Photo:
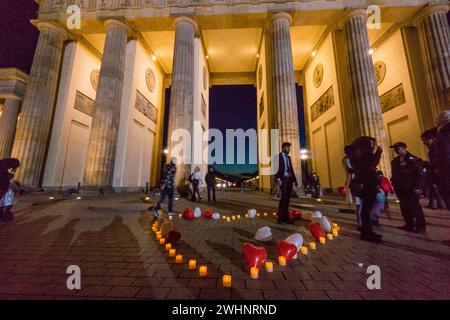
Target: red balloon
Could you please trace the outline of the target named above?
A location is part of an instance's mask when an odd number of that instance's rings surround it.
[[[254,267],[258,268],[264,263],[267,258],[267,252],[265,248],[263,247],[257,247],[249,243],[245,243],[243,246],[243,250],[242,251],[245,258],[247,262],[247,264],[249,268]]]
[[[280,255],[285,257],[286,258],[286,262],[289,262],[297,253],[297,249],[296,245],[288,242],[284,240],[282,240],[278,242],[278,250]]]
[[[213,214],[213,213],[212,209],[206,209],[203,213],[203,217],[206,218],[211,218]]]
[[[317,241],[319,241],[320,237],[324,237],[325,235],[325,233],[321,227],[320,224],[312,222],[309,225],[309,230],[313,238]]]
[[[174,229],[170,230],[172,231],[169,231],[166,237],[166,242],[172,244],[180,240],[181,238],[181,234],[178,230]]]
[[[301,211],[297,210],[291,210],[289,213],[289,218],[293,220],[296,220],[301,219],[302,215]]]
[[[345,195],[346,193],[346,187],[344,186],[339,186],[338,189],[337,188],[339,194],[341,195]]]
[[[194,217],[194,213],[191,209],[187,208],[183,211],[183,218],[190,220],[194,220],[195,216]]]

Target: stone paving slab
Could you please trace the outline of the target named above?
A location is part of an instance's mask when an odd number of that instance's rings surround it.
[[[202,210],[210,207],[215,211],[229,215],[244,214],[250,207],[269,214],[253,219],[242,219],[229,222],[200,219],[189,221],[175,217],[172,222],[182,234],[182,240],[174,246],[185,259],[196,259],[198,264],[207,264],[209,276],[200,279],[196,271],[188,270],[186,264],[177,265],[157,242],[151,231],[152,214],[146,210],[149,205],[142,202],[140,193],[118,194],[102,199],[90,198],[61,200],[48,200],[49,194],[25,195],[14,209],[16,219],[11,223],[0,225],[0,299],[279,299],[370,299],[450,299],[450,251],[448,245],[450,225],[449,212],[425,210],[429,225],[427,235],[410,234],[395,228],[403,223],[397,205],[391,205],[391,219],[382,216],[379,232],[384,235],[385,243],[380,245],[359,241],[353,215],[338,213],[333,207],[328,211],[321,205],[321,211],[342,227],[341,233],[336,239],[292,261],[284,268],[274,263],[274,273],[261,272],[258,280],[251,279],[241,253],[242,245],[247,242],[259,245],[253,238],[257,229],[266,225],[272,228],[274,241],[263,244],[267,249],[270,260],[275,262],[278,256],[276,241],[299,231],[307,243],[312,240],[307,227],[309,222],[301,220],[294,225],[277,225],[271,213],[276,210],[277,204],[269,195],[261,193],[227,193],[217,195],[219,201],[210,206],[204,201],[194,204],[183,199],[176,201],[175,206],[178,211],[198,205]],[[381,267],[381,290],[369,290],[366,285],[367,275],[364,269],[373,263]],[[68,290],[66,284],[67,277],[66,268],[70,265],[78,265],[81,269],[81,290]],[[222,287],[221,278],[224,273],[233,275],[232,289]],[[294,205],[303,199],[295,199]]]

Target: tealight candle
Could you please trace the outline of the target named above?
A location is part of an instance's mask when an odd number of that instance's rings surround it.
[[[325,237],[320,237],[319,240],[320,244],[325,244]]]
[[[279,260],[278,258],[279,264],[281,266],[286,266],[286,258],[283,256],[279,256]]]
[[[232,220],[235,220],[237,218],[234,216],[232,216]]]
[[[260,217],[260,213],[257,213],[257,217]]]
[[[333,236],[336,237],[338,236],[338,229],[333,229],[332,232]]]
[[[155,233],[157,232],[157,228],[156,227],[152,227],[152,232]]]
[[[248,218],[250,216],[247,214],[245,214],[245,218]]]
[[[338,224],[337,223],[333,223],[332,226],[334,228],[338,228]]]
[[[228,222],[232,221],[230,219],[230,217],[227,217],[226,221]]]
[[[265,264],[266,271],[270,273],[271,272],[273,272],[273,263],[270,261],[266,261]]]
[[[176,255],[176,249],[170,249],[169,252],[169,257],[175,257]]]
[[[181,255],[176,255],[175,260],[176,264],[181,264],[183,260],[183,256]]]
[[[273,212],[273,216],[276,216],[278,214],[275,212]]]
[[[173,216],[169,216],[169,220],[172,220],[173,218]]]
[[[307,255],[308,253],[308,248],[306,246],[302,246],[301,248],[301,252],[303,255]]]
[[[207,266],[200,266],[199,269],[199,276],[202,277],[206,277],[207,273]]]
[[[158,235],[162,235],[161,232],[162,231],[157,231],[156,233],[157,237]]]
[[[196,269],[196,260],[189,260],[188,264],[188,268],[191,270]]]
[[[180,217],[178,218],[182,218],[182,214],[177,215]]]
[[[267,216],[269,214],[266,212],[265,211],[264,216]]]
[[[309,245],[310,249],[312,250],[316,250],[316,243],[314,242],[310,242]]]
[[[239,215],[237,215],[237,219],[241,219],[241,216]]]
[[[159,234],[157,234],[156,238],[157,236],[157,240],[159,240],[163,237]]]
[[[327,239],[329,240],[333,240],[333,235],[330,233],[327,234]]]
[[[159,240],[160,244],[163,245],[165,244],[165,238],[162,238],[162,236]]]
[[[171,250],[171,243],[167,243],[165,246],[165,250],[167,251]]]
[[[259,275],[259,269],[255,267],[251,267],[250,271],[250,275],[252,279],[258,279]]]
[[[231,275],[224,275],[223,278],[223,287],[229,288],[230,287],[231,287],[232,278]]]

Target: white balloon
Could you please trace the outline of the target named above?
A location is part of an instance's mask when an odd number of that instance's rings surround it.
[[[213,212],[212,219],[216,220],[220,219],[220,214],[217,212],[215,212],[214,214]]]
[[[247,212],[250,218],[254,218],[256,216],[257,212],[255,209],[249,209],[248,212]]]
[[[258,229],[255,235],[255,240],[263,242],[272,240],[272,236],[271,229],[267,226],[261,227],[263,228]]]
[[[330,233],[332,230],[332,226],[329,220],[326,216],[323,216],[320,223],[322,228],[326,233]]]
[[[304,241],[303,236],[299,233],[295,233],[286,238],[285,241],[289,242],[287,243],[295,244],[297,248],[297,253],[301,248],[302,246]]]
[[[198,207],[196,207],[194,211],[194,217],[197,218],[201,217],[202,213],[200,208]]]
[[[322,219],[322,215],[323,216],[321,212],[320,211],[316,211],[314,212],[313,212],[311,220],[314,222],[318,223],[320,224]]]

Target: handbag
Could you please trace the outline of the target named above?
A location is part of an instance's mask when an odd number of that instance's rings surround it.
[[[364,184],[363,182],[357,175],[350,180],[349,187],[350,190],[352,195],[356,197],[362,197],[363,194]]]

